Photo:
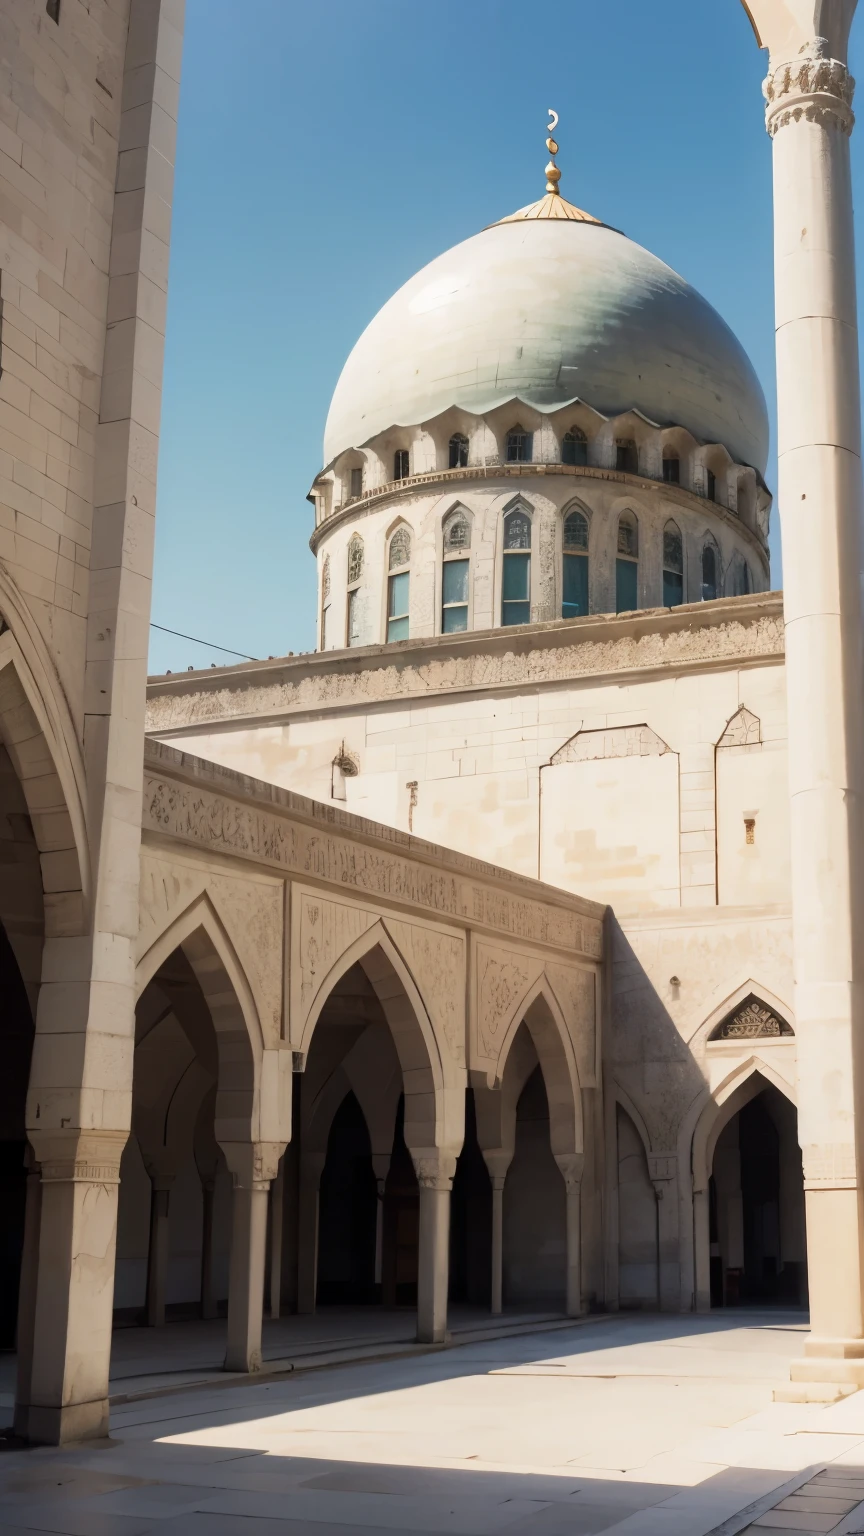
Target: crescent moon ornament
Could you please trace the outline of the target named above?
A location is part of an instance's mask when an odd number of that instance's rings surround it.
[[[551,136],[558,124],[559,120],[559,114],[552,109],[547,109],[550,120],[547,129],[547,133]]]

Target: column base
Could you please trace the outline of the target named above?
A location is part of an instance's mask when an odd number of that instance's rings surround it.
[[[856,1338],[851,1339],[811,1337],[804,1342],[804,1358],[791,1361],[789,1385],[775,1389],[774,1400],[780,1402],[835,1402],[864,1388],[864,1339]]]
[[[21,1419],[16,1414],[16,1430],[32,1445],[60,1446],[97,1438],[106,1438],[109,1433],[109,1401],[107,1396],[90,1402],[70,1405],[60,1408],[31,1404],[21,1410]]]

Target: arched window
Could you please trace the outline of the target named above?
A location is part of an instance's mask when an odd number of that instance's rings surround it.
[[[680,483],[680,460],[677,451],[674,447],[668,447],[663,449],[663,482],[676,485]]]
[[[710,469],[706,469],[706,496],[709,501],[716,502],[717,498],[716,489],[716,477],[714,472]]]
[[[393,477],[394,481],[399,481],[408,478],[410,474],[410,458],[409,451],[405,449],[400,449],[395,452],[394,457],[394,466]]]
[[[409,615],[411,534],[407,526],[402,524],[393,533],[389,546],[388,572],[387,643],[409,639]]]
[[[361,623],[361,584],[364,562],[364,547],[362,538],[356,533],[351,538],[348,548],[347,578],[348,586],[347,621],[347,642],[349,647],[362,644]]]
[[[702,571],[701,594],[702,600],[707,601],[716,599],[718,591],[718,567],[717,550],[713,543],[709,542],[704,545],[702,552]]]
[[[683,601],[683,545],[681,533],[677,525],[671,521],[665,525],[663,533],[663,605],[669,607],[680,605]]]
[[[468,439],[464,434],[456,433],[449,439],[449,469],[467,467],[468,463],[469,444]]]
[[[589,591],[588,520],[580,510],[573,510],[565,517],[563,528],[562,618],[570,618],[587,615],[589,611]]]
[[[522,510],[513,510],[504,517],[502,592],[502,625],[509,626],[530,622],[530,610],[531,518]]]
[[[506,448],[507,463],[522,463],[531,461],[532,435],[519,425],[517,425],[507,433]]]
[[[586,435],[580,428],[574,426],[564,434],[562,442],[562,462],[567,465],[586,466],[588,461],[588,447]]]
[[[323,561],[322,568],[320,648],[323,652],[327,647],[327,634],[331,589],[331,574],[330,555],[326,554]]]
[[[618,520],[616,570],[616,612],[620,613],[635,610],[638,605],[638,524],[634,513],[628,510],[621,513]]]
[[[350,497],[353,500],[362,496],[363,488],[363,471],[362,467],[352,467],[350,473]]]
[[[638,474],[638,450],[634,439],[616,439],[616,469],[620,472],[632,474]]]
[[[468,626],[471,528],[470,520],[464,511],[456,508],[445,520],[443,531],[443,556],[441,634],[465,632]]]

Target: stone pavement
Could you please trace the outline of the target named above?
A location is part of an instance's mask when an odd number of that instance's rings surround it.
[[[864,1532],[864,1392],[832,1406],[774,1404],[771,1389],[786,1379],[807,1327],[799,1315],[737,1312],[701,1317],[622,1316],[561,1331],[472,1343],[439,1353],[334,1368],[252,1385],[206,1386],[124,1404],[114,1410],[112,1442],[61,1451],[11,1451],[0,1458],[0,1532],[5,1536],[42,1532],[73,1536],[367,1536],[373,1533],[478,1536],[735,1536],[739,1531]]]

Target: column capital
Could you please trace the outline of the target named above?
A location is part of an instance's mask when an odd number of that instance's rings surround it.
[[[441,1152],[434,1155],[412,1156],[418,1183],[421,1189],[431,1189],[450,1192],[455,1172],[457,1159],[455,1154]]]
[[[41,1168],[42,1183],[70,1182],[106,1185],[119,1183],[121,1157],[127,1138],[126,1132],[83,1130],[37,1131],[30,1129],[27,1134]]]
[[[574,1192],[580,1188],[583,1176],[585,1159],[583,1153],[570,1153],[568,1154],[554,1154],[555,1159],[564,1180],[566,1189],[570,1192]]]
[[[781,128],[802,119],[850,135],[855,121],[852,105],[855,87],[854,79],[843,62],[817,51],[824,39],[815,39],[811,49],[791,60],[774,66],[762,86],[766,101],[766,128],[772,139]]]

